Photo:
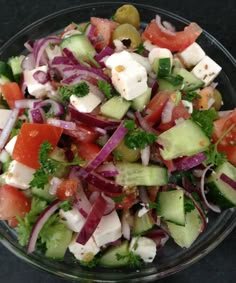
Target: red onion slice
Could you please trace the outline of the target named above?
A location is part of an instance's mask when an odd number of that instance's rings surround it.
[[[76,240],[76,242],[82,245],[85,245],[90,238],[92,236],[98,225],[101,220],[101,219],[104,214],[106,207],[107,204],[105,199],[104,199],[102,195],[99,195],[92,207],[90,212]]]
[[[36,102],[34,105],[35,108],[42,108],[46,106],[50,106],[50,108],[47,113],[50,114],[52,114],[56,116],[60,116],[60,115],[64,114],[64,108],[62,104],[57,101],[51,99],[47,99],[45,100],[44,100],[40,102]]]
[[[21,64],[22,71],[23,70],[31,70],[35,69],[35,59],[33,53],[31,53],[27,55],[23,60]]]
[[[148,124],[142,116],[140,112],[135,112],[135,116],[137,120],[139,125],[145,132],[149,133],[153,133],[157,134],[157,131],[148,125]]]
[[[99,166],[96,170],[96,172],[100,173],[103,177],[113,177],[117,175],[119,173],[118,170],[112,162],[108,162],[110,163],[106,163]]]
[[[30,237],[27,248],[27,253],[29,254],[33,252],[34,252],[37,240],[40,232],[42,228],[47,221],[54,212],[59,208],[59,205],[60,201],[58,200],[56,200],[44,210],[38,218],[32,229],[30,236]]]
[[[34,51],[33,50],[33,42],[29,40],[28,41],[24,43],[24,47],[30,52]]]
[[[37,70],[39,71],[34,72],[33,77],[38,83],[42,84],[46,84],[49,80],[49,74],[43,71]]]
[[[68,48],[64,48],[63,51],[63,52],[68,58],[71,62],[72,63],[75,65],[81,64],[80,63],[74,55]]]
[[[188,156],[177,159],[174,163],[176,168],[176,170],[183,170],[185,171],[193,168],[201,164],[202,164],[202,162],[206,160],[206,156],[205,153],[201,152],[203,153],[199,153],[192,156]]]
[[[9,117],[9,119],[3,129],[0,135],[0,150],[2,150],[6,143],[9,137],[17,119],[19,114],[19,109],[13,109]]]
[[[76,130],[76,123],[69,121],[61,120],[53,118],[48,118],[46,122],[48,123],[46,124],[50,124],[63,129],[74,130]]]
[[[169,99],[165,105],[162,112],[161,117],[161,118],[162,123],[169,123],[171,121],[172,117],[172,113],[174,108],[175,108],[175,104],[172,99]]]
[[[150,146],[146,146],[145,148],[141,150],[141,157],[142,163],[145,167],[146,166],[149,164],[150,156]]]
[[[42,124],[44,123],[46,119],[44,110],[41,108],[34,108],[36,109],[32,109],[28,111],[29,119],[30,122],[33,123],[38,123]]]
[[[103,48],[99,53],[94,56],[96,57],[94,57],[97,62],[103,67],[105,67],[104,60],[107,57],[113,54],[114,52],[114,50],[108,46],[107,46]]]
[[[159,249],[163,247],[168,240],[169,238],[169,236],[164,230],[160,229],[157,228],[157,229],[152,230],[146,233],[145,236],[151,239],[156,243],[157,249]]]
[[[172,36],[176,36],[176,33],[172,31],[168,28],[168,29],[164,26],[162,25],[161,21],[161,17],[158,15],[156,15],[156,22],[158,26],[162,32],[167,34],[168,35]]]
[[[41,102],[41,100],[31,99],[22,99],[20,100],[16,100],[15,103],[15,108],[20,109],[29,108],[31,108],[29,109],[34,108],[35,102],[39,102],[37,103]]]
[[[115,207],[116,205],[113,199],[107,196],[103,193],[102,192],[102,197],[105,199],[106,203],[106,208],[104,212],[104,216],[108,215],[109,214],[115,210]]]
[[[230,186],[233,190],[236,190],[236,181],[235,181],[231,178],[225,174],[223,172],[220,176],[220,179],[225,183]]]

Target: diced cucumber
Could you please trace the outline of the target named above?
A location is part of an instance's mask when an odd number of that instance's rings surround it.
[[[183,90],[186,91],[192,91],[202,87],[203,85],[204,87],[204,82],[196,77],[190,72],[183,68],[174,68],[173,72],[175,75],[179,75],[184,78],[184,85]]]
[[[117,119],[121,120],[128,110],[131,104],[132,103],[128,101],[119,96],[114,96],[103,104],[100,109],[101,109],[101,113],[105,116],[116,119]]]
[[[153,228],[154,224],[155,224],[153,219],[149,212],[146,213],[141,216],[138,216],[139,212],[140,211],[137,211],[134,217],[134,224],[132,230],[132,234],[137,236],[142,234],[148,231]]]
[[[173,127],[159,135],[158,139],[158,143],[164,147],[160,151],[162,156],[164,160],[170,160],[178,157],[185,156],[190,156],[197,153],[202,152],[208,147],[210,143],[209,139],[203,131],[196,123],[191,120],[186,120],[181,123]]]
[[[50,202],[54,200],[55,198],[55,196],[51,195],[49,192],[50,185],[48,184],[46,185],[45,185],[43,189],[35,187],[32,187],[31,189],[32,195],[36,196],[40,198]]]
[[[162,79],[158,79],[158,90],[161,91],[165,90],[166,91],[173,91],[180,90],[183,84],[181,83],[178,85],[174,85],[167,81],[168,80]]]
[[[223,173],[234,180],[236,180],[236,167],[234,167],[231,163],[227,162],[226,162],[216,168],[215,172],[212,172],[210,176],[207,181],[207,186],[210,190],[209,191],[208,196],[211,200],[213,202],[217,204],[222,208],[226,208],[235,207],[236,205],[236,191],[232,189],[229,185],[221,180],[220,177]]]
[[[50,155],[54,160],[61,162],[61,163],[58,164],[57,170],[54,175],[56,177],[61,178],[66,176],[68,172],[69,168],[63,164],[63,162],[67,162],[67,160],[65,156],[65,152],[62,148],[56,147]]]
[[[12,57],[8,60],[8,64],[9,64],[12,70],[13,75],[16,82],[20,82],[20,78],[22,73],[22,69],[21,66],[22,62],[25,57],[24,55],[19,55],[21,56]]]
[[[0,84],[3,84],[7,82],[13,81],[14,79],[11,67],[6,63],[2,61],[0,61]]]
[[[126,146],[124,140],[124,138],[115,149],[114,152],[116,154],[119,156],[119,160],[121,160],[129,162],[134,162],[140,159],[140,150],[136,149],[132,149]]]
[[[119,162],[116,164],[117,170],[118,168],[119,173],[116,177],[116,180],[117,184],[125,186],[159,186],[166,185],[168,181],[167,173],[166,169],[157,165],[142,166],[144,165],[137,163],[125,163]]]
[[[151,97],[151,88],[148,88],[143,94],[132,100],[132,104],[131,107],[136,110],[140,112],[140,111],[144,110],[144,109],[149,102]]]
[[[185,225],[185,218],[184,199],[184,195],[183,190],[174,190],[170,191],[158,192],[158,212],[157,210],[158,216],[162,216],[164,220],[183,226]]]
[[[47,249],[45,253],[45,256],[49,258],[56,259],[63,259],[69,244],[71,242],[72,238],[72,231],[65,227],[65,225],[61,223],[60,223],[55,226],[55,231],[53,235],[52,234],[48,243],[47,241]],[[62,225],[64,226],[62,230],[61,228],[61,224]],[[59,226],[60,224],[60,228]]]
[[[75,34],[62,40],[61,44],[60,45],[62,49],[66,48],[72,52],[79,60],[88,60],[96,54],[96,51],[93,46],[88,39],[84,34]]]
[[[125,257],[125,256],[129,254],[129,248],[128,241],[124,241],[120,244],[122,245],[112,247],[107,250],[106,251],[101,257],[99,260],[99,264],[104,267],[112,268],[113,267],[119,267],[126,266],[128,263],[128,257]],[[125,258],[117,259],[117,254],[124,256],[124,257]]]
[[[185,226],[181,226],[167,221],[166,223],[169,231],[170,235],[173,239],[179,246],[183,248],[187,248],[191,246],[192,244],[197,238],[201,232],[202,225],[202,221],[197,209],[196,208],[190,212],[186,214],[185,219]]]

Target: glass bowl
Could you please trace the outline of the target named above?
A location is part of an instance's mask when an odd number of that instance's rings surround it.
[[[36,253],[29,255],[26,254],[26,250],[18,244],[16,233],[8,227],[5,222],[0,222],[0,235],[2,244],[17,256],[21,258],[25,261],[43,270],[47,271],[60,277],[78,282],[146,282],[159,279],[168,276],[189,266],[204,256],[216,247],[233,229],[236,225],[236,211],[232,209],[223,212],[221,215],[209,215],[209,222],[206,230],[189,249],[181,249],[171,241],[162,249],[158,251],[156,259],[153,263],[145,265],[138,270],[116,269],[107,269],[99,268],[89,269],[78,265],[68,253],[63,261],[57,261],[48,259]],[[23,44],[30,39],[35,39],[46,36],[62,29],[71,22],[83,22],[87,20],[92,16],[103,17],[111,17],[116,9],[124,3],[103,2],[78,6],[66,9],[46,17],[38,21],[27,27],[17,34],[1,47],[0,52],[1,60],[6,59],[11,56],[26,52]],[[219,88],[224,97],[224,109],[231,109],[236,106],[236,81],[234,75],[236,67],[236,61],[222,45],[212,36],[204,31],[198,40],[198,42],[209,56],[222,66],[222,71],[218,77]],[[164,19],[175,25],[177,29],[182,29],[190,22],[178,16],[159,8],[140,4],[135,4],[140,13],[143,26],[158,14]]]

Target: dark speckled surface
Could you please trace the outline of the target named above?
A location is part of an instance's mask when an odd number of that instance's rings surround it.
[[[236,24],[235,20],[236,12],[236,0],[181,0],[177,1],[173,0],[160,0],[158,1],[142,1],[147,4],[151,4],[170,11],[186,18],[192,21],[196,21],[202,27],[214,36],[231,52],[234,57],[236,56]],[[235,266],[236,258],[236,230],[234,230],[215,250],[197,263],[185,270],[181,272],[157,282],[168,283],[231,283],[236,282],[236,270]],[[1,7],[0,10],[0,46],[17,32],[34,21],[49,14],[67,7],[89,2],[91,1],[61,0],[52,1],[48,0],[0,0]],[[41,271],[35,269],[14,256],[0,244],[0,283],[61,283],[65,281]],[[133,1],[139,3],[141,1]]]

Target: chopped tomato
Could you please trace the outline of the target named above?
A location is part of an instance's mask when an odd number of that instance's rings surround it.
[[[219,144],[217,148],[219,152],[225,152],[229,161],[234,165],[236,166],[236,109],[233,110],[233,111],[224,117],[223,117],[219,119],[214,122],[214,129],[212,138],[215,143],[232,125],[235,125],[222,141]]]
[[[98,133],[93,129],[92,128],[85,125],[76,125],[76,130],[72,130],[64,129],[64,131],[63,131],[65,134],[75,138],[77,141],[84,142],[92,142],[96,140],[98,136]]]
[[[94,159],[100,151],[102,149],[98,145],[90,142],[79,142],[78,144],[77,151],[78,149],[78,154],[83,160],[90,161]]]
[[[147,115],[146,115],[145,119],[150,126],[152,126],[158,122],[159,122],[161,118],[161,114],[166,104],[169,99],[170,95],[170,93],[165,91],[161,91],[155,95],[151,100],[148,105],[147,104],[146,111]]]
[[[10,225],[13,227],[16,227],[18,223],[16,216],[22,217],[23,218],[27,212],[29,212],[31,207],[31,203],[30,201],[22,192],[15,188],[11,186],[7,185],[2,185],[4,186],[0,186],[0,220],[8,220]]]
[[[182,51],[194,42],[195,42],[197,38],[198,38],[202,31],[202,29],[195,23],[190,23],[189,26],[185,27],[183,31],[176,32],[175,35],[171,35],[166,33],[162,30],[160,28],[157,24],[155,20],[153,20],[146,28],[143,34],[145,38],[149,40],[155,44],[159,47],[163,48],[167,48],[173,52],[178,51]]]
[[[1,91],[9,106],[12,110],[15,106],[15,101],[18,100],[23,99],[24,97],[22,92],[19,86],[16,82],[8,82],[2,85],[1,86]]]
[[[184,106],[182,102],[181,102],[176,106],[175,106],[172,112],[172,117],[170,122],[166,123],[160,123],[158,127],[158,130],[163,131],[165,131],[169,129],[175,125],[175,121],[181,118],[185,119],[189,119],[191,116],[187,110]]]
[[[43,142],[47,141],[55,148],[60,138],[62,133],[62,129],[48,124],[34,124],[24,123],[18,135],[16,143],[13,152],[12,158],[17,161],[25,165],[35,169],[39,169],[40,165],[38,161],[39,155],[39,151],[40,147]]]
[[[57,198],[61,200],[65,200],[70,198],[74,196],[77,188],[78,186],[78,181],[74,179],[65,179],[67,180],[63,180],[57,189],[57,193],[56,191]]]
[[[96,38],[94,45],[96,49],[100,50],[105,47],[111,44],[112,40],[112,34],[114,30],[118,25],[118,23],[111,21],[107,19],[99,18],[95,17],[91,17],[91,24],[96,27],[95,28],[94,35]]]

